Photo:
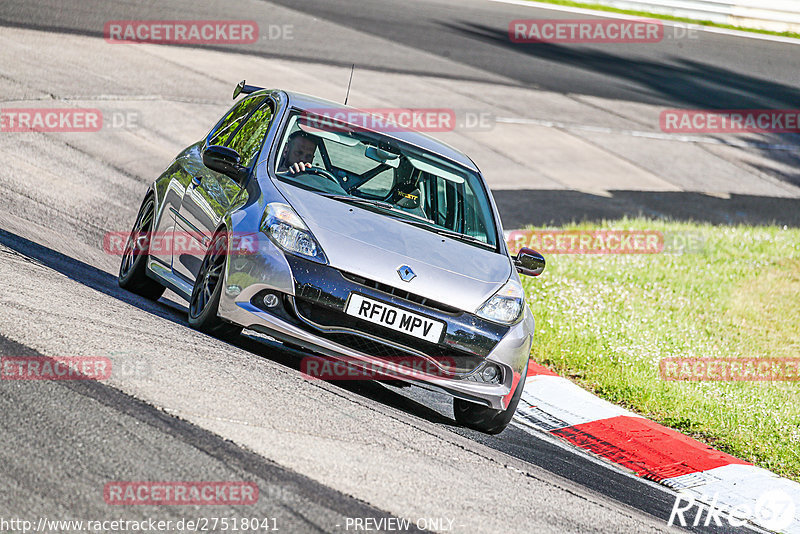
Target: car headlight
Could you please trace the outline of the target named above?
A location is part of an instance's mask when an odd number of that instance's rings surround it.
[[[281,248],[286,251],[320,263],[328,263],[324,253],[306,225],[296,212],[287,204],[275,202],[267,205],[261,224],[260,230]]]
[[[506,324],[512,324],[518,321],[522,314],[524,307],[524,292],[520,283],[513,279],[509,279],[497,292],[478,309],[476,313],[480,316],[490,320]]]

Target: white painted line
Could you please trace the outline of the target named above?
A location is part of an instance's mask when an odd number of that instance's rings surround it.
[[[760,143],[742,140],[729,140],[712,137],[672,134],[632,130],[571,123],[541,119],[516,118],[511,117],[496,117],[495,121],[499,123],[514,124],[527,124],[570,131],[580,131],[598,133],[616,134],[660,140],[690,143],[700,143],[722,145],[740,148],[754,148],[762,150],[795,151],[800,151],[800,145]]]
[[[567,6],[524,0],[488,0],[492,2],[572,13],[604,18],[629,20],[647,18],[639,16]],[[731,36],[777,42],[796,45],[800,44],[800,39],[728,29],[668,20],[658,19],[666,26],[677,27]]]
[[[536,426],[545,429],[562,428],[613,417],[624,416],[640,418],[641,416],[599,398],[564,378],[558,376],[542,375],[528,376],[518,408],[520,415]],[[548,425],[548,421],[541,421],[541,414],[537,413],[539,410],[551,418],[552,424]]]

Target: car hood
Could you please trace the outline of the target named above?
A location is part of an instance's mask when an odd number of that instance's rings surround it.
[[[431,232],[351,204],[332,199],[279,181],[277,187],[307,225],[323,249],[332,267],[395,287],[472,313],[499,289],[511,276],[511,263],[509,257]],[[406,264],[417,275],[409,282],[402,281],[397,270]]]

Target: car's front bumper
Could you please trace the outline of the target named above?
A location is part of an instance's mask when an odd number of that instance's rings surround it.
[[[468,313],[454,312],[442,304],[424,302],[399,290],[390,295],[385,287],[372,287],[331,267],[284,254],[266,239],[261,241],[259,253],[243,256],[232,256],[229,262],[219,306],[219,315],[225,320],[350,364],[370,372],[383,369],[390,376],[497,409],[505,409],[529,357],[534,319],[526,308],[524,320],[510,327],[488,322]],[[447,326],[440,343],[428,346],[410,338],[386,336],[387,332],[364,331],[345,323],[344,307],[348,297],[355,292],[445,322]],[[439,369],[432,373],[396,365],[396,358],[388,358],[387,347],[398,355],[416,355],[426,358],[441,368],[443,356],[450,365],[444,373]],[[488,383],[476,379],[486,362],[492,362],[502,370],[500,383]],[[268,291],[279,297],[280,303],[272,309],[262,304],[262,298]],[[363,344],[341,341],[361,338]],[[312,318],[309,310],[322,312]]]

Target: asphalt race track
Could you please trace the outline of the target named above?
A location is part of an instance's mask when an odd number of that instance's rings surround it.
[[[213,339],[187,327],[185,303],[169,292],[156,304],[119,289],[116,279],[119,257],[102,251],[104,233],[129,230],[146,188],[181,148],[200,138],[229,105],[232,86],[242,78],[340,99],[352,63],[358,64],[353,95],[360,105],[439,106],[436,94],[446,94],[462,108],[487,108],[498,122],[493,132],[454,132],[447,140],[470,153],[487,173],[508,229],[529,223],[643,213],[713,221],[771,221],[800,225],[800,179],[791,135],[753,138],[741,157],[729,142],[633,139],[626,131],[645,130],[658,107],[792,108],[800,101],[800,57],[794,44],[747,39],[747,48],[735,48],[741,37],[703,33],[697,41],[673,40],[658,46],[517,46],[507,40],[507,24],[512,19],[575,17],[546,10],[478,0],[344,1],[311,0],[115,3],[95,0],[0,2],[0,107],[97,106],[123,122],[92,134],[0,133],[0,356],[103,356],[125,371],[105,381],[1,381],[0,395],[0,519],[173,520],[224,517],[272,518],[282,532],[355,532],[353,518],[410,519],[413,528],[461,532],[666,532],[675,494],[516,424],[494,437],[457,427],[448,398],[416,388],[400,388],[372,382],[330,383],[309,379],[299,372],[301,354],[249,331],[232,344]],[[292,27],[292,39],[263,38],[253,45],[209,46],[112,45],[104,42],[102,28],[109,19],[255,19],[265,33],[271,25]],[[104,501],[103,488],[109,481],[254,481],[261,491],[257,504],[234,506],[114,506]],[[522,132],[557,138],[565,146],[589,144],[605,157],[597,183],[577,183],[575,173],[555,166],[536,186],[528,182],[536,164],[523,160],[525,148],[512,145]],[[707,163],[702,185],[691,183],[681,159]],[[552,120],[568,117],[569,128],[557,131],[534,111],[541,96]],[[579,125],[611,125],[610,133],[577,132]],[[733,532],[703,525],[686,528],[693,532]],[[661,158],[675,162],[674,176],[665,169]],[[640,173],[626,183],[623,170]],[[540,121],[514,125],[507,118]],[[605,191],[621,191],[612,202]],[[572,217],[567,206],[584,210]]]
[[[415,1],[402,10],[391,0],[358,1],[282,0],[271,2],[208,2],[199,7],[190,2],[157,3],[145,7],[127,3],[113,7],[113,19],[176,19],[189,15],[196,18],[253,17],[263,24],[295,24],[294,40],[263,40],[254,46],[239,45],[242,51],[262,56],[349,66],[352,62],[364,68],[448,77],[452,80],[503,77],[511,83],[553,91],[678,106],[722,109],[743,108],[792,107],[800,97],[796,78],[800,62],[793,45],[749,40],[746,59],[735,45],[738,38],[724,35],[703,35],[702,44],[676,38],[629,53],[625,45],[568,47],[554,45],[521,47],[508,41],[508,21],[520,18],[580,18],[574,15],[488,2],[462,2],[457,0]],[[48,1],[34,3],[18,1],[5,2],[0,15],[2,24],[101,37],[103,25],[111,13],[105,1],[89,0],[81,3]],[[399,47],[408,47],[436,58],[446,58],[456,64],[448,68],[432,60],[421,61],[419,55],[396,53]],[[361,46],[363,34],[377,36],[386,42],[378,49]],[[473,74],[466,74],[464,67],[474,68]]]

